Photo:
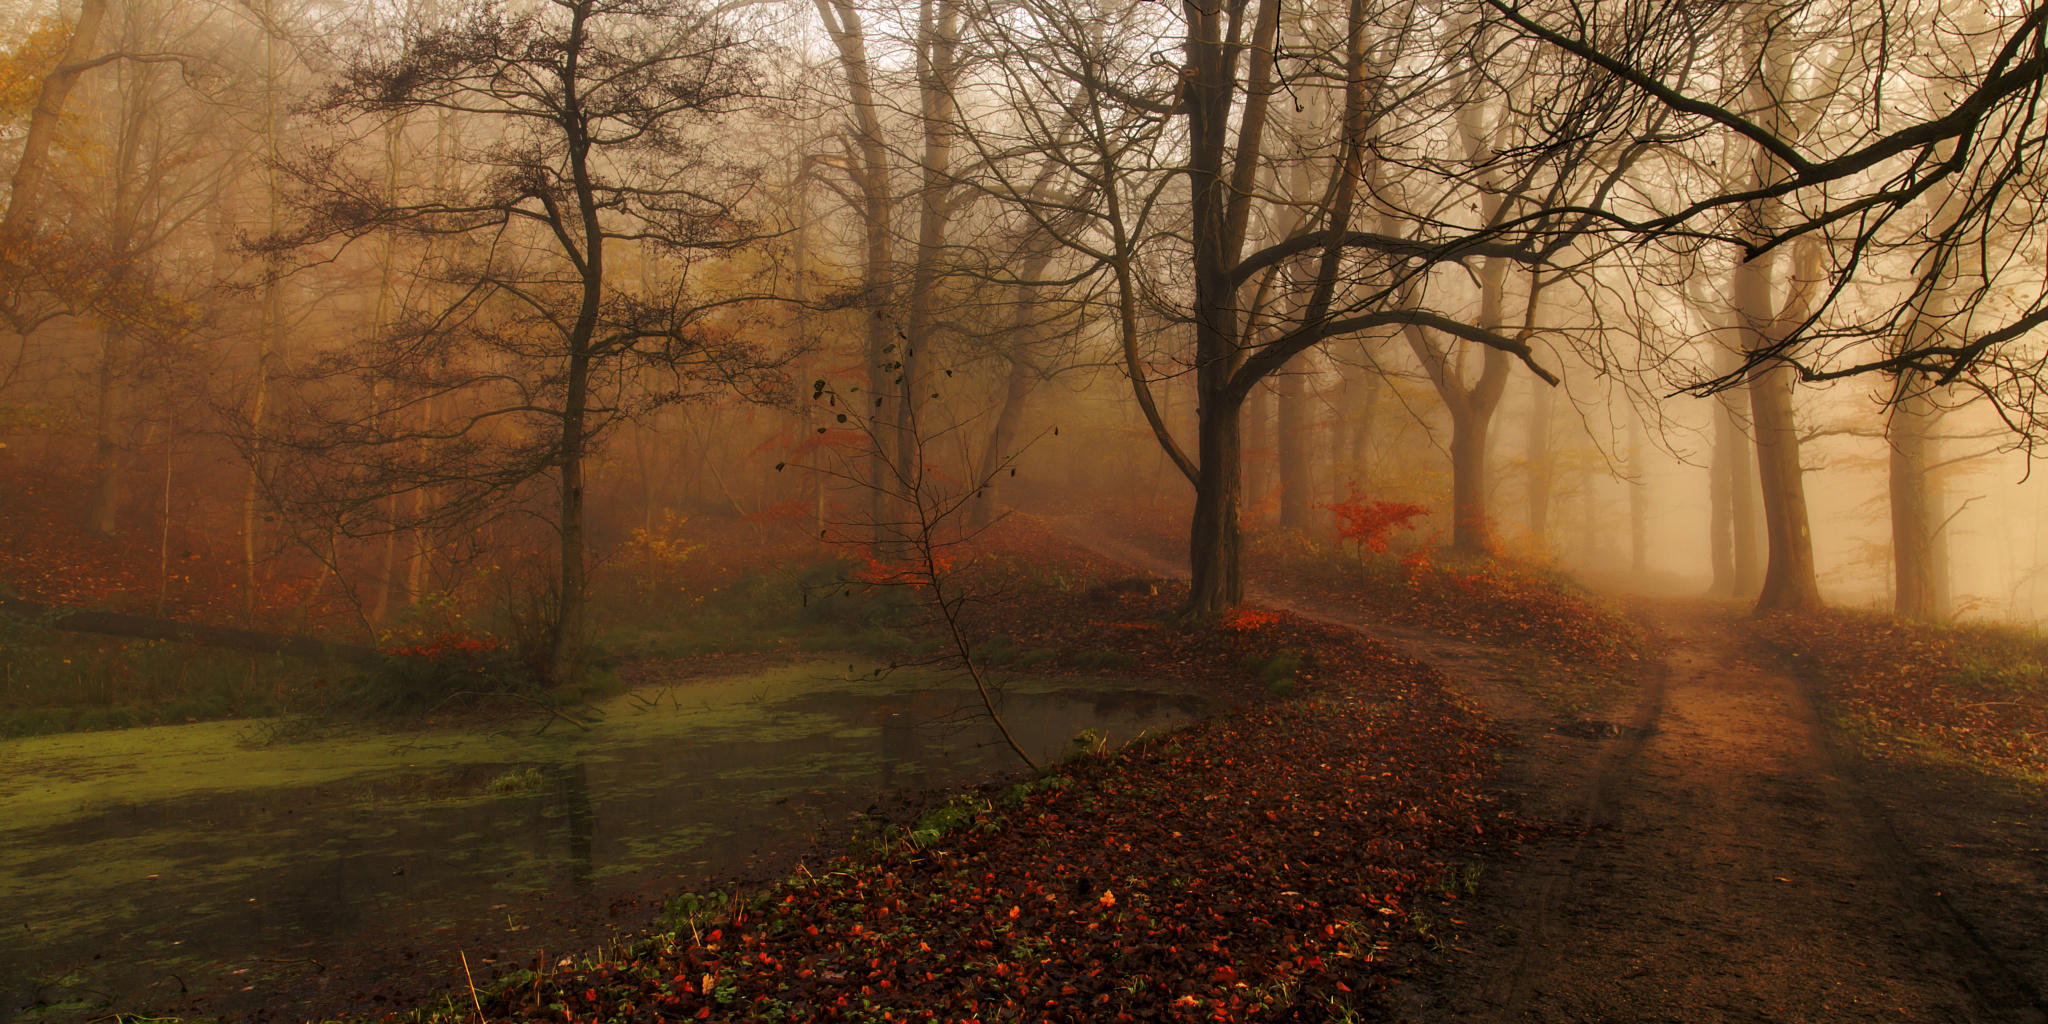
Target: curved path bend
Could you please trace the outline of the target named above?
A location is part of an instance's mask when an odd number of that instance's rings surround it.
[[[1871,1021],[2048,1024],[2037,999],[1949,907],[1832,749],[1812,704],[1797,680],[1749,660],[1732,610],[1705,602],[1658,602],[1641,608],[1664,659],[1637,672],[1632,692],[1606,720],[1564,719],[1527,695],[1505,653],[1312,605],[1266,590],[1254,599],[1359,631],[1435,667],[1519,741],[1502,753],[1504,782],[1525,815],[1578,826],[1569,840],[1531,844],[1522,855],[1491,864],[1479,891],[1438,934],[1452,955],[1398,992],[1396,1014],[1420,1022],[1780,1022],[1860,1024]],[[1078,541],[1150,572],[1185,575],[1170,561],[1108,537],[1086,536]]]

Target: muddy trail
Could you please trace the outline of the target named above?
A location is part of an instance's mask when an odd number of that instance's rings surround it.
[[[1516,654],[1298,601],[1254,586],[1253,600],[1353,628],[1436,668],[1516,740],[1502,754],[1504,782],[1523,815],[1564,825],[1565,836],[1489,864],[1480,892],[1433,932],[1443,954],[1396,995],[1395,1016],[1416,1021],[1648,1022],[2044,1022],[2039,992],[1953,903],[1900,839],[1881,802],[1857,782],[1798,680],[1748,657],[1735,610],[1705,601],[1637,601],[1631,610],[1652,632],[1661,660],[1635,672],[1631,692],[1600,715],[1562,714],[1528,694]],[[1176,574],[1175,564],[1125,543],[1091,536],[1087,542],[1150,573]]]
[[[1446,672],[1522,742],[1506,756],[1507,780],[1531,815],[1582,825],[1576,839],[1539,847],[1500,869],[1488,895],[1471,906],[1441,977],[1417,990],[1413,1016],[1429,1020],[1628,1021],[2041,1021],[2044,1017],[2004,959],[1951,910],[1835,755],[1805,692],[1792,678],[1746,659],[1731,611],[1705,604],[1660,603],[1642,608],[1665,660],[1641,673],[1635,699],[1622,715],[1578,729],[1519,695],[1509,682],[1469,664]]]

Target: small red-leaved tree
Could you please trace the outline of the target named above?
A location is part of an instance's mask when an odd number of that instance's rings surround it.
[[[1368,500],[1354,488],[1348,499],[1320,506],[1331,511],[1336,517],[1339,539],[1353,543],[1361,560],[1368,549],[1375,553],[1386,553],[1392,533],[1397,530],[1414,528],[1413,520],[1429,513],[1428,507],[1412,503]]]

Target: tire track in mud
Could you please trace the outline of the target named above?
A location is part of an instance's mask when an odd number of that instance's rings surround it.
[[[1255,587],[1254,600],[1364,633],[1438,670],[1520,742],[1503,754],[1504,781],[1528,816],[1580,825],[1577,835],[1492,864],[1479,897],[1464,904],[1451,956],[1396,997],[1394,1012],[1417,1021],[1672,1022],[2048,1022],[2003,962],[1930,885],[1834,750],[1805,687],[1742,656],[1729,609],[1700,602],[1646,606],[1663,658],[1642,668],[1625,720],[1577,731],[1519,689],[1515,668],[1479,646],[1297,602]],[[1177,564],[1090,530],[1076,541],[1159,576],[1184,576]]]

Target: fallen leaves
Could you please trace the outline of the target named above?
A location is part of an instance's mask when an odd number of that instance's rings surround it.
[[[691,931],[651,937],[632,954],[509,987],[485,1005],[489,1019],[517,1021],[806,1020],[1259,1021],[1324,1015],[1334,1006],[1363,1006],[1397,978],[1392,952],[1413,932],[1410,909],[1439,900],[1457,866],[1522,828],[1497,805],[1490,777],[1494,737],[1479,718],[1445,697],[1438,676],[1360,637],[1286,614],[1259,610],[1218,628],[1166,626],[1176,594],[1128,595],[1108,620],[1075,590],[1023,585],[975,611],[982,628],[1007,630],[1022,644],[1095,646],[1133,658],[1144,672],[1207,685],[1244,703],[1189,729],[1060,766],[1065,785],[1020,787],[977,805],[968,820],[924,843],[889,841],[753,899],[697,940]],[[1284,647],[1314,653],[1295,700],[1271,701],[1243,666],[1246,654]]]
[[[1872,613],[1831,609],[1810,613],[1779,613],[1751,619],[1751,627],[1764,644],[1819,686],[1822,700],[1867,756],[1878,758],[1926,758],[1961,761],[1994,773],[2048,777],[2048,643],[2015,629],[1979,626],[1953,627],[1907,622]]]

